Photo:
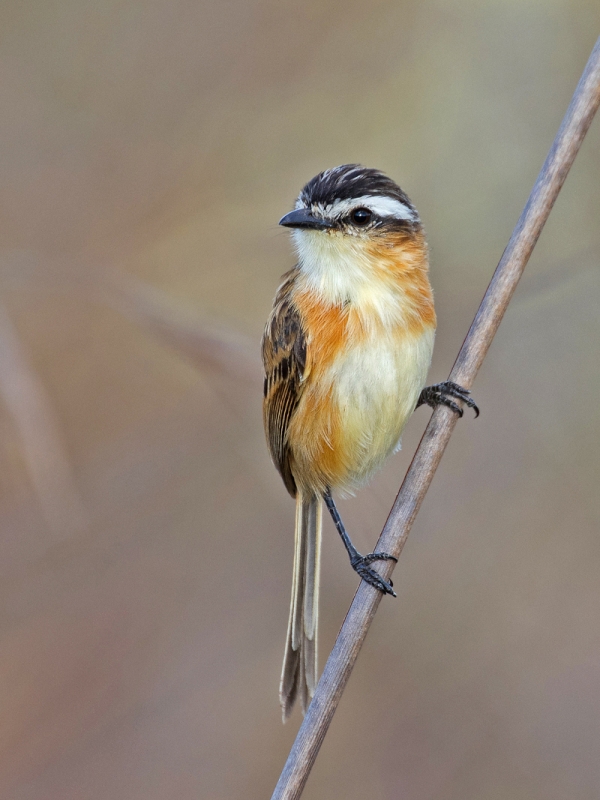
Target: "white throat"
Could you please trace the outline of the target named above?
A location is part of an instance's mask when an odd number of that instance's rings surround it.
[[[298,229],[293,232],[293,239],[299,260],[299,266],[305,286],[315,292],[323,301],[333,304],[342,304],[349,301],[356,301],[365,290],[369,282],[373,280],[370,262],[366,256],[360,239],[342,234]]]
[[[317,231],[296,229],[292,234],[299,261],[299,287],[314,293],[321,303],[335,305],[344,305],[350,303],[361,315],[367,327],[378,319],[385,324],[397,324],[406,319],[406,299],[401,288],[392,281],[383,279],[381,271],[375,268],[376,264],[368,253],[361,238],[341,233],[328,233]]]

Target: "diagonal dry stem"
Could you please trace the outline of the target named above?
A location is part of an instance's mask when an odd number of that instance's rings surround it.
[[[495,272],[450,374],[450,379],[469,389],[481,365],[544,225],[600,103],[600,38],[596,43],[559,130],[528,200]],[[377,590],[362,581],[356,593],[274,792],[271,800],[296,800],[301,794],[382,596]],[[456,423],[458,415],[440,405],[433,413],[375,549],[399,556]],[[381,569],[382,575],[388,579],[393,569],[393,562],[385,562]]]

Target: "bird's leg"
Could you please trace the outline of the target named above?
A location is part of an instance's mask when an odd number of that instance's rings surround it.
[[[392,560],[397,562],[397,558],[385,552],[375,552],[362,556],[357,550],[350,539],[346,531],[329,489],[327,489],[323,496],[336,528],[341,537],[349,556],[351,565],[361,578],[385,594],[390,594],[395,597],[392,581],[387,582],[374,570],[370,567],[371,563],[377,560]]]
[[[470,391],[451,381],[447,381],[441,383],[426,387],[421,391],[416,408],[425,403],[433,408],[439,405],[444,405],[450,408],[454,411],[462,418],[464,412],[452,398],[459,399],[475,411],[475,417],[479,416],[479,409],[477,405],[470,395]]]

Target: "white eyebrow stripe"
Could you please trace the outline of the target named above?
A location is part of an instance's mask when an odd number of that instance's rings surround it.
[[[367,208],[380,217],[389,217],[413,221],[417,218],[415,212],[402,202],[393,198],[382,196],[365,195],[360,197],[344,200],[337,200],[332,204],[327,206],[324,210],[327,217],[338,218],[344,216],[354,209],[362,207]]]

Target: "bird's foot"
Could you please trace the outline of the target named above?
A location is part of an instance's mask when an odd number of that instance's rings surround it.
[[[460,399],[467,406],[475,411],[475,417],[479,417],[479,408],[473,399],[470,395],[470,391],[451,381],[447,381],[427,387],[422,390],[416,407],[426,404],[434,408],[439,405],[444,405],[450,408],[454,411],[462,418],[464,412],[452,398]]]
[[[397,563],[397,558],[385,552],[375,552],[362,556],[357,552],[350,562],[352,567],[363,580],[383,593],[397,597],[393,589],[393,582],[384,580],[377,572],[370,567],[370,564],[378,560],[392,560]]]

